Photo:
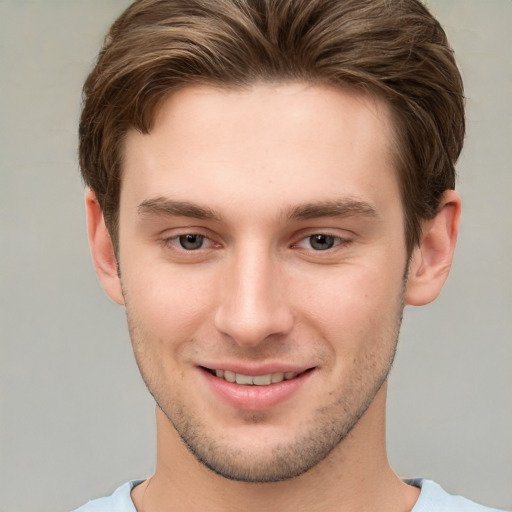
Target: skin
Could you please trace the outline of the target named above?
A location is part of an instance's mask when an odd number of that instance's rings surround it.
[[[143,377],[157,404],[158,461],[155,475],[131,493],[135,504],[141,511],[171,509],[187,502],[187,510],[300,510],[411,510],[419,491],[401,482],[389,467],[385,450],[385,408],[386,380],[394,355],[404,303],[422,305],[436,298],[450,269],[461,203],[455,191],[445,192],[437,216],[424,224],[422,242],[407,259],[399,190],[391,152],[392,130],[387,105],[378,99],[323,86],[295,83],[279,85],[259,84],[248,90],[223,90],[202,86],[184,88],[170,96],[160,108],[149,136],[131,130],[126,138],[120,208],[119,259],[118,263],[93,192],[87,194],[90,243],[98,274],[109,296],[126,307],[133,347]],[[235,368],[248,375],[290,370],[309,371],[294,392],[274,405],[262,406],[257,396],[237,406],[218,395],[205,369]],[[199,246],[187,249],[182,246],[186,234]],[[317,246],[315,235],[324,235]]]

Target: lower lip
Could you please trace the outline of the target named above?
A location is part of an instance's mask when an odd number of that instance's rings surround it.
[[[307,371],[292,379],[273,384],[263,386],[251,385],[242,385],[228,382],[211,374],[207,370],[200,369],[201,374],[203,375],[210,387],[219,397],[232,406],[238,409],[249,411],[259,411],[269,409],[276,406],[292,397],[305,383],[309,379],[314,370]]]

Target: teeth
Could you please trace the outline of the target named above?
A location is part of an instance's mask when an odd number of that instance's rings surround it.
[[[273,383],[277,383],[282,381],[283,379],[284,381],[284,373],[274,373],[276,374],[272,374],[271,381]]]
[[[215,375],[231,383],[235,383],[242,385],[252,385],[263,386],[282,382],[284,380],[289,380],[297,376],[298,372],[290,372],[282,373],[284,372],[254,376],[250,376],[233,372],[228,370],[214,370]]]
[[[236,375],[234,372],[230,371],[224,371],[224,379],[229,382],[234,383],[236,380]]]
[[[260,386],[265,385],[270,385],[272,381],[272,377],[271,373],[266,375],[256,376],[253,377],[253,384],[256,385]]]
[[[253,377],[241,374],[236,374],[236,382],[237,384],[248,385],[252,385],[253,383]]]

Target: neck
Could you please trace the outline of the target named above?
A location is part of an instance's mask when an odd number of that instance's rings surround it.
[[[385,384],[368,409],[348,436],[319,464],[299,477],[275,483],[252,483],[232,481],[217,475],[196,460],[185,446],[164,414],[157,407],[157,465],[155,473],[151,478],[134,489],[132,497],[138,512],[153,512],[157,510],[183,510],[185,503],[187,512],[205,511],[218,512],[228,510],[250,512],[259,512],[266,509],[288,512],[302,510],[327,512],[381,510],[410,511],[418,498],[419,490],[400,481],[390,468],[385,449],[385,410],[386,388]]]

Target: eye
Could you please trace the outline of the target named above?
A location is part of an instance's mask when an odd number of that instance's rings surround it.
[[[177,237],[179,244],[182,248],[186,250],[191,251],[199,249],[203,247],[206,238],[202,235],[196,234],[184,234],[186,235],[181,235]]]
[[[315,234],[310,236],[306,239],[309,243],[310,247],[317,251],[324,251],[330,249],[335,246],[339,242],[339,238],[330,235],[322,234]]]
[[[164,237],[159,240],[160,245],[164,248],[169,255],[173,255],[173,257],[184,257],[191,258],[193,254],[194,258],[207,253],[211,250],[222,247],[219,243],[214,241],[208,234],[204,234],[192,231],[193,230],[187,232],[185,227],[183,230],[176,230],[175,234],[166,232]]]

